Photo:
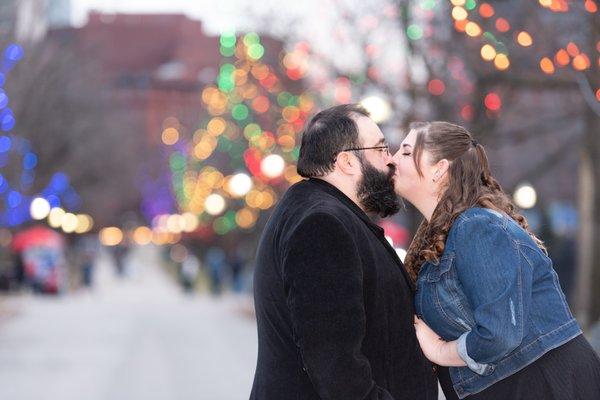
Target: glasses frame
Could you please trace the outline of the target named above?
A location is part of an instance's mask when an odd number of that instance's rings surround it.
[[[390,156],[391,154],[389,149],[389,145],[383,145],[379,146],[367,147],[356,148],[352,148],[344,149],[336,153],[333,157],[333,161],[335,162],[339,153],[347,151],[358,151],[374,149],[386,149],[387,151],[387,155]]]

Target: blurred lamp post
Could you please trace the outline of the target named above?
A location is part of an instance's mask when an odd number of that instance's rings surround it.
[[[516,205],[522,209],[529,209],[534,207],[537,201],[537,194],[535,190],[529,183],[524,183],[519,185],[513,194],[513,198]]]
[[[238,197],[242,197],[246,195],[253,187],[253,183],[251,179],[247,174],[243,173],[238,173],[231,177],[228,184],[228,190],[232,196]]]
[[[389,102],[385,99],[379,96],[374,95],[365,98],[359,102],[370,114],[372,120],[376,123],[384,123],[390,118],[391,114],[391,108]]]
[[[31,217],[35,220],[41,220],[45,218],[49,215],[51,207],[49,203],[46,199],[42,198],[35,198],[32,202],[30,207],[30,211]]]
[[[225,199],[221,195],[217,194],[212,194],[206,198],[205,207],[207,213],[214,216],[221,214],[224,210],[226,206]]]
[[[274,178],[279,177],[283,173],[285,166],[285,162],[282,157],[276,154],[271,154],[263,159],[261,163],[261,171],[266,177],[270,178]]]

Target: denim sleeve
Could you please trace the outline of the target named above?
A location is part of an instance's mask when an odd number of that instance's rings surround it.
[[[517,244],[503,225],[501,220],[491,216],[477,216],[460,222],[457,232],[455,253],[457,274],[464,292],[472,308],[475,324],[472,330],[460,337],[458,341],[459,354],[467,364],[470,369],[479,374],[488,375],[493,369],[493,365],[519,346],[526,333],[525,323],[528,319],[529,309],[531,301],[532,273],[530,266],[523,261]]]
[[[320,399],[375,400],[392,400],[391,395],[384,389],[376,386],[369,361],[361,350],[366,328],[366,318],[363,296],[362,263],[353,239],[342,223],[329,214],[316,214],[305,219],[292,235],[286,248],[283,260],[283,279],[296,342],[305,369]]]

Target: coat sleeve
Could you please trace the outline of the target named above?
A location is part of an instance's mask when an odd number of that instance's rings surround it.
[[[460,282],[472,308],[475,324],[472,330],[462,335],[458,340],[458,352],[470,369],[481,375],[487,375],[493,372],[494,364],[518,347],[524,338],[531,300],[532,270],[528,265],[523,265],[518,246],[509,233],[499,222],[487,217],[477,217],[461,222],[457,232],[456,266]]]
[[[288,306],[291,314],[295,338],[306,372],[321,399],[370,400],[382,399],[394,400],[389,393],[375,384],[369,362],[360,349],[365,332],[366,319],[363,298],[362,263],[353,239],[340,221],[330,214],[315,214],[306,218],[296,229],[289,239],[283,259],[283,277]]]

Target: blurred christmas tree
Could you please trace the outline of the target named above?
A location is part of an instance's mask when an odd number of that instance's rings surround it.
[[[301,64],[302,48],[288,54],[267,54],[271,46],[261,42],[261,38],[254,32],[240,37],[231,32],[220,37],[220,49],[223,59],[215,84],[204,87],[201,93],[203,105],[206,111],[196,128],[187,135],[177,119],[171,117],[165,121],[161,139],[168,148],[173,189],[181,215],[158,217],[153,224],[170,232],[201,230],[222,235],[238,229],[248,230],[254,227],[263,211],[269,210],[287,187],[300,179],[296,171],[296,163],[299,153],[299,136],[308,116],[314,110],[314,101],[311,95],[305,92],[301,80],[305,72]]]

